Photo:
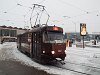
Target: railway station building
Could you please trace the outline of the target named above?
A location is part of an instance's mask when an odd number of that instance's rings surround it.
[[[8,26],[2,25],[4,26],[0,26],[0,43],[3,42],[15,42],[17,38],[17,35],[20,34],[24,33],[26,30],[26,29],[19,28],[10,26]]]

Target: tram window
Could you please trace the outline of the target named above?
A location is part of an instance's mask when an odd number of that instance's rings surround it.
[[[45,31],[43,34],[43,42],[46,42],[47,40],[47,33]]]
[[[52,40],[50,41],[55,40],[63,40],[63,35],[64,34],[60,33],[48,32],[48,40]]]
[[[55,43],[55,42],[59,43],[63,43],[64,42],[64,38],[63,33],[55,32],[46,32],[48,33],[44,33],[43,36],[43,40],[44,42],[48,42]]]

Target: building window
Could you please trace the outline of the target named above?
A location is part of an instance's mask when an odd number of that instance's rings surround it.
[[[7,29],[2,29],[2,36],[9,36],[9,30]]]
[[[10,36],[12,37],[16,37],[16,30],[10,30]]]

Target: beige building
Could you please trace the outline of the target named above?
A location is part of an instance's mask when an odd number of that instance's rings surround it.
[[[0,26],[0,43],[3,41],[9,42],[13,42],[16,41],[18,33],[19,34],[21,34],[25,32],[27,30],[25,29],[15,27],[7,26]]]

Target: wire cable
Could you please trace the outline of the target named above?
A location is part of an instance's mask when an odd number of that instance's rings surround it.
[[[37,4],[40,4],[42,3],[47,0],[42,0],[42,1]]]
[[[87,13],[88,12],[74,5],[72,5],[72,4],[61,0],[57,0],[57,1],[61,1],[59,2],[69,6],[73,7],[79,10],[83,11]]]
[[[31,23],[33,11],[34,11],[35,6],[34,4],[32,11],[30,18],[30,19],[31,29],[32,27],[32,23]]]

